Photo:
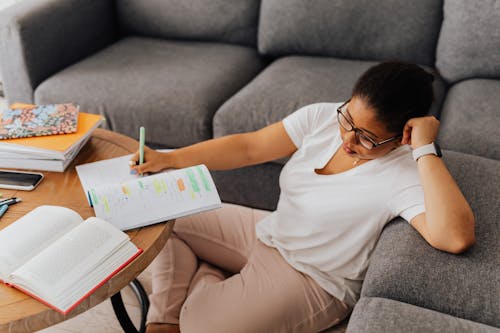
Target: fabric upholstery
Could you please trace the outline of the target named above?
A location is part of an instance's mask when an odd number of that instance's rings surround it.
[[[58,73],[42,83],[36,90],[36,102],[42,104],[69,101],[80,103],[82,111],[103,114],[106,118],[107,128],[137,138],[137,128],[142,125],[147,128],[147,143],[161,143],[170,148],[183,146],[212,137],[212,117],[219,106],[258,73],[263,66],[256,50],[236,45],[174,41],[134,37],[124,39],[96,54]]]
[[[449,81],[454,82],[466,78],[477,78],[500,77],[500,0],[453,1],[447,0],[444,4],[444,19],[437,47],[436,65],[444,78]]]
[[[114,14],[114,2],[110,0],[27,0],[20,3],[2,12],[0,19],[0,63],[6,96],[10,102],[33,102],[33,92],[37,85],[56,72],[110,44],[116,37]]]
[[[398,59],[426,65],[434,65],[435,50],[442,18],[442,0],[403,1],[393,0],[334,0],[262,0],[258,42],[259,50],[264,54],[278,56],[300,54],[331,56],[343,58],[370,60],[381,60]]]
[[[211,172],[220,195],[222,201],[267,210],[275,210],[279,196],[280,191],[278,179],[282,166],[274,163],[267,163],[254,166],[224,171],[213,171]]]
[[[466,320],[408,304],[388,299],[364,297],[357,304],[352,313],[346,333],[380,333],[395,332],[416,333],[426,332],[427,333],[454,333],[458,332],[481,333],[499,333],[500,329]]]
[[[320,102],[340,102],[349,98],[355,82],[361,74],[376,63],[374,62],[357,61],[318,57],[304,57],[295,56],[281,58],[270,65],[243,89],[225,103],[217,112],[214,118],[214,135],[219,136],[256,130],[278,121],[299,108],[308,104]],[[436,114],[443,99],[444,89],[444,82],[437,77],[434,83],[436,94],[436,101],[431,113]]]
[[[260,0],[146,0],[121,0],[116,3],[119,21],[124,33],[129,34],[143,35],[152,37],[181,39],[205,41],[214,41],[252,45],[256,45],[258,19]]]
[[[446,97],[441,115],[441,127],[438,140],[442,147],[448,149],[500,160],[500,146],[499,142],[500,114],[499,110],[500,104],[500,80],[475,79],[463,81],[456,84],[451,87]]]
[[[470,204],[475,216],[476,244],[463,254],[457,255],[442,252],[433,248],[405,221],[398,219],[386,226],[373,253],[361,292],[362,296],[387,298],[419,306],[488,325],[500,327],[500,286],[498,278],[500,274],[500,229],[498,221],[498,199],[500,195],[500,161],[444,150],[444,160],[457,183]]]

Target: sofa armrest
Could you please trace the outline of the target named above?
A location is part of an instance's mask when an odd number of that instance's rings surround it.
[[[2,12],[0,16],[0,69],[2,73],[5,93],[9,102],[19,101],[33,103],[34,91],[38,85],[53,74],[108,45],[116,38],[116,32],[114,0],[28,0],[20,3]]]
[[[378,297],[392,299],[493,326],[500,327],[500,285],[497,280],[500,275],[500,226],[498,222],[498,199],[500,195],[500,161],[492,160],[476,156],[443,150],[443,158],[448,168],[470,204],[475,215],[476,244],[469,250],[459,255],[450,254],[432,248],[409,223],[399,218],[391,222],[385,227],[373,253],[361,292],[362,297]]]

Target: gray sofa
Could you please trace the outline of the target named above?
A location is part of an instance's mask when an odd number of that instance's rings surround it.
[[[78,103],[88,112],[104,114],[108,128],[136,138],[138,125],[147,126],[149,146],[175,148],[216,136],[255,130],[280,119],[307,103],[346,101],[356,78],[370,66],[384,60],[397,59],[421,64],[436,74],[435,87],[436,97],[431,112],[442,120],[439,141],[445,150],[444,158],[476,214],[477,245],[462,255],[451,255],[431,248],[409,224],[398,218],[386,226],[373,254],[359,301],[348,323],[347,332],[455,332],[460,331],[497,332],[500,325],[500,242],[498,220],[500,165],[499,119],[500,97],[500,4],[499,0],[424,0],[414,1],[378,0],[162,0],[27,0],[2,14],[0,18],[0,62],[8,101],[44,103],[71,101]],[[279,197],[278,178],[284,159],[256,166],[213,174],[224,201],[273,210]]]

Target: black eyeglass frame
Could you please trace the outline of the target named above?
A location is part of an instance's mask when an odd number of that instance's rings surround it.
[[[383,140],[379,142],[375,141],[364,133],[364,131],[354,126],[354,124],[343,114],[342,110],[350,101],[350,99],[345,102],[339,107],[337,109],[337,116],[338,122],[341,127],[348,132],[354,131],[358,141],[363,147],[369,150],[375,148],[384,144],[398,139],[402,137],[402,134],[400,134],[391,138]],[[367,140],[372,143],[373,147],[367,147],[359,140],[359,136],[361,136]],[[340,118],[341,116],[348,122],[352,129],[348,129],[343,126]]]

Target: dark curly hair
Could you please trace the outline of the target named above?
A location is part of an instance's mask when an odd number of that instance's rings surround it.
[[[375,110],[377,119],[385,125],[387,131],[394,133],[401,133],[405,124],[409,119],[427,115],[434,98],[432,83],[434,76],[417,65],[413,64],[396,61],[391,61],[376,65],[368,69],[357,81],[352,92],[352,96],[360,98],[371,108]]]

